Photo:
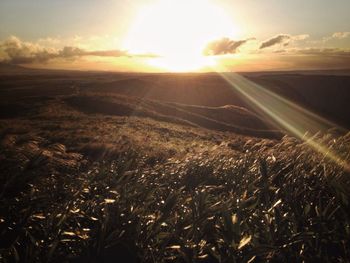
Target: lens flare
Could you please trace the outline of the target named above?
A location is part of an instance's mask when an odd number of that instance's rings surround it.
[[[224,68],[214,68],[230,85],[232,89],[238,92],[246,102],[250,104],[254,109],[260,112],[266,117],[271,120],[275,125],[296,137],[302,140],[311,147],[333,161],[346,170],[350,171],[350,164],[326,145],[319,141],[315,135],[315,133],[332,127],[336,127],[337,125],[289,100],[280,96],[258,84],[236,73],[229,72]]]

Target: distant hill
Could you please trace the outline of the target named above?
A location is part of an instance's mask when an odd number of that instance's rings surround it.
[[[28,69],[17,66],[1,64],[0,72],[0,97],[5,101],[38,96],[52,96],[71,95],[84,92],[111,95],[119,95],[150,100],[154,100],[165,103],[176,103],[178,108],[182,104],[208,107],[206,111],[211,112],[210,107],[220,108],[226,105],[232,105],[249,110],[260,117],[262,113],[253,107],[237,92],[236,88],[228,83],[219,75],[214,73],[202,74],[189,73],[185,74],[155,74],[67,71]],[[350,100],[350,76],[340,75],[330,75],[325,73],[325,75],[299,73],[294,72],[244,73],[247,78],[265,88],[346,128],[350,128],[350,108],[347,104]]]
[[[31,72],[37,71],[34,69],[32,69],[24,67],[17,65],[10,64],[6,63],[0,62],[0,74],[4,74],[13,73],[19,74]]]
[[[157,120],[194,126],[221,131],[228,131],[257,137],[280,138],[283,134],[269,128],[264,121],[260,119],[257,115],[243,108],[231,105],[227,105],[222,107],[211,107],[188,105],[163,102],[153,100],[141,99],[130,97],[114,95],[107,96],[103,94],[85,94],[87,95],[71,96],[64,99],[67,104],[79,111],[90,114],[98,114],[109,115],[126,116],[149,117]]]
[[[103,80],[96,82],[88,82],[82,86],[82,89],[92,91],[119,94],[163,101],[167,101],[184,104],[217,107],[228,105],[234,105],[254,111],[250,104],[241,96],[237,90],[218,75],[214,74],[210,74],[164,75],[161,74],[157,75],[152,75],[130,76],[129,78],[112,80]],[[271,73],[264,75],[246,75],[249,79],[267,89],[279,95],[337,123],[345,127],[350,128],[350,120],[349,122],[350,110],[348,103],[350,100],[350,76],[322,75],[315,75]],[[256,110],[255,113],[260,114]]]

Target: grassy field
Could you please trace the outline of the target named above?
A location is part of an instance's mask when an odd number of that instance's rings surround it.
[[[7,97],[1,102],[2,112],[0,124],[0,262],[350,262],[350,173],[322,154],[311,149],[306,142],[274,130],[254,113],[239,107],[211,107],[207,105],[186,105],[180,102],[166,102],[149,98],[141,101],[134,97],[90,90],[77,92],[73,87],[71,93],[65,92],[36,96],[31,93],[16,99],[14,88],[3,84],[2,91]],[[342,159],[350,161],[350,133],[332,129],[315,134],[313,139],[337,153]]]

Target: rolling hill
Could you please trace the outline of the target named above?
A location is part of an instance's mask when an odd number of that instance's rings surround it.
[[[37,73],[0,75],[0,258],[8,262],[104,262],[113,262],[122,259],[126,262],[196,262],[204,263],[239,262],[347,262],[349,257],[349,226],[350,196],[349,165],[350,133],[333,130],[321,130],[307,140],[302,140],[275,130],[221,78],[214,74],[115,74],[111,73],[34,71]],[[348,77],[334,77],[268,74],[249,77],[283,96],[312,108],[326,111],[335,118],[345,117]],[[314,144],[321,146],[317,151]]]

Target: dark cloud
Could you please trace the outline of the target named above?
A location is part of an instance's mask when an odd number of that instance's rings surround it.
[[[268,48],[269,47],[279,44],[285,47],[286,46],[287,46],[291,43],[289,42],[301,41],[311,37],[307,34],[294,35],[294,36],[286,34],[280,34],[278,35],[273,37],[269,39],[262,42],[259,48],[260,49]]]
[[[47,57],[51,57],[51,52],[47,50],[38,48],[40,47],[31,43],[23,42],[15,37],[11,37],[4,41],[0,45],[0,49],[1,53],[5,55],[5,60],[10,62],[14,64],[22,64],[30,63],[34,60],[42,62],[46,61]]]
[[[216,40],[209,43],[208,44],[204,50],[204,55],[211,56],[229,54],[233,54],[237,52],[239,47],[240,47],[249,41],[254,39],[255,38],[251,38],[243,40],[236,41],[228,38],[221,38],[223,39]]]
[[[277,44],[282,44],[283,46],[287,46],[289,43],[291,39],[291,36],[289,35],[284,34],[280,34],[267,40],[261,43],[259,49],[262,49],[273,46]]]
[[[78,47],[67,46],[62,49],[58,51],[57,56],[57,57],[68,58],[84,56],[86,53],[87,52],[82,49],[78,48]]]
[[[285,53],[288,51],[285,49],[278,49],[280,50],[276,50],[272,53],[280,54]]]
[[[130,56],[130,55],[127,51],[119,50],[104,50],[100,51],[89,51],[84,53],[84,55],[92,56],[109,57],[115,57],[126,56]]]
[[[45,48],[33,43],[21,41],[18,37],[11,37],[1,43],[0,44],[0,55],[2,52],[3,56],[0,60],[7,63],[16,64],[44,63],[50,60],[59,58],[68,59],[73,59],[85,56],[112,57],[158,57],[153,54],[131,54],[126,51],[122,50],[107,50],[91,51],[82,49],[78,47],[67,46],[60,49],[51,49]]]

